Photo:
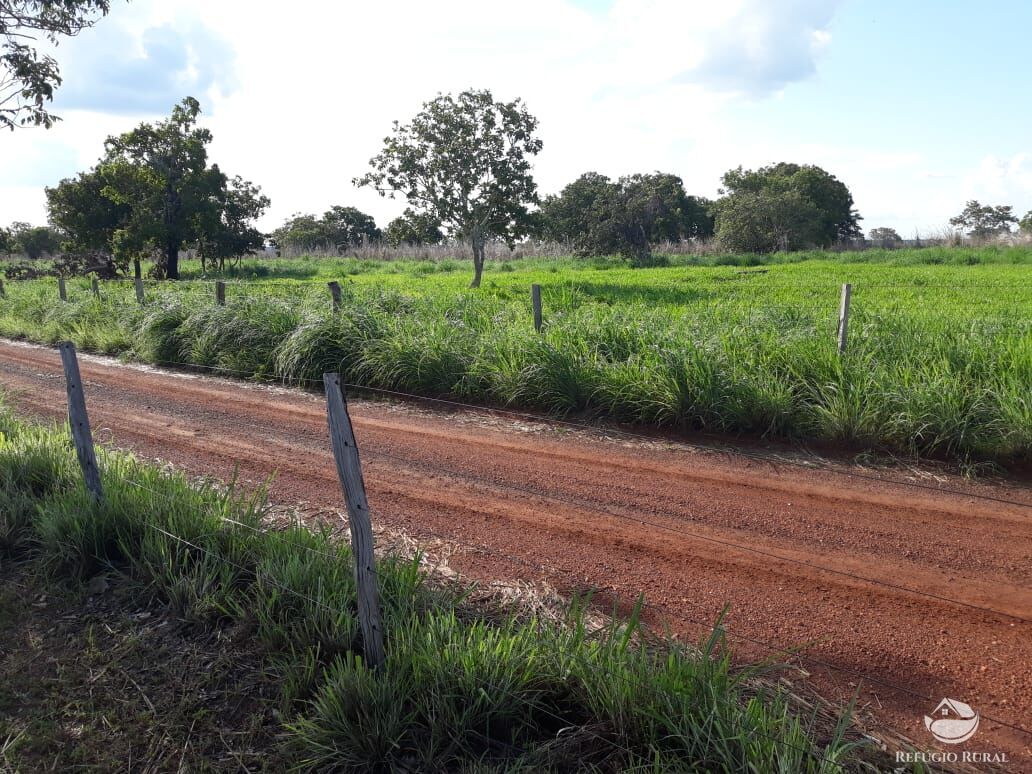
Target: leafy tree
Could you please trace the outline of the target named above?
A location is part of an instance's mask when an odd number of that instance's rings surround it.
[[[350,247],[358,246],[368,241],[379,241],[382,237],[382,233],[375,223],[373,217],[353,207],[333,206],[324,214],[323,219],[333,243],[338,251],[343,251]]]
[[[624,193],[625,206],[640,224],[651,244],[666,241],[678,242],[686,239],[710,236],[713,232],[713,220],[708,211],[708,201],[686,194],[681,178],[675,175],[656,172],[652,174],[637,174],[621,178],[618,184]]]
[[[815,208],[818,216],[809,233],[791,235],[789,241],[795,244],[813,244],[826,247],[837,241],[857,238],[863,235],[858,225],[861,218],[855,209],[852,196],[845,184],[818,166],[782,162],[755,170],[745,170],[741,167],[728,171],[722,178],[723,187],[721,193],[731,196],[746,193],[758,194],[762,192],[781,193],[796,192],[800,197],[781,198],[769,196],[763,200],[769,205],[778,204],[777,210],[790,200],[804,199]],[[801,213],[797,223],[810,222],[809,214]],[[726,227],[723,232],[728,236]]]
[[[13,222],[10,229],[13,251],[25,254],[29,258],[34,260],[47,255],[54,255],[60,250],[62,235],[60,231],[48,226],[35,226],[22,222]]]
[[[587,172],[569,184],[557,195],[550,195],[542,201],[538,220],[541,236],[552,241],[568,245],[580,253],[590,240],[589,235],[609,218],[612,201],[615,197],[617,186],[609,177],[595,172]],[[601,252],[610,253],[615,250],[609,249]]]
[[[351,247],[360,245],[367,241],[378,241],[382,236],[372,217],[356,208],[334,205],[321,218],[311,214],[295,214],[272,234],[273,242],[280,247],[287,247],[300,251],[323,249],[341,252]]]
[[[260,249],[264,244],[264,235],[251,225],[269,206],[270,200],[262,194],[259,187],[237,176],[228,180],[224,176],[215,179],[217,184],[213,188],[210,201],[213,206],[201,208],[195,214],[191,228],[196,237],[197,252],[204,271],[210,267],[225,270],[226,260],[233,259],[238,260],[242,256]]]
[[[51,127],[58,118],[47,110],[45,103],[52,101],[55,88],[62,82],[57,61],[49,55],[41,56],[35,47],[37,34],[56,46],[62,36],[73,36],[96,23],[109,9],[109,0],[0,0],[0,127],[13,129],[17,126],[30,124]]]
[[[105,141],[106,154],[95,169],[46,190],[52,220],[67,229],[73,243],[81,248],[108,250],[121,257],[156,255],[156,276],[178,279],[178,255],[183,246],[195,245],[206,261],[210,258],[221,266],[228,255],[251,251],[262,244],[262,237],[249,223],[263,213],[269,203],[258,187],[237,177],[231,180],[215,165],[208,166],[207,147],[211,140],[210,131],[195,126],[200,107],[196,99],[188,97],[173,109],[170,119],[154,124],[143,123],[133,130]]]
[[[559,195],[547,197],[542,204],[539,217],[542,236],[568,245],[581,255],[620,254],[636,263],[649,262],[651,246],[659,242],[705,237],[713,233],[713,221],[707,210],[709,201],[685,194],[681,179],[675,175],[660,173],[631,175],[614,182],[604,175],[590,171],[565,187]]]
[[[823,214],[815,203],[798,191],[761,187],[758,191],[744,190],[723,198],[715,204],[717,238],[725,248],[732,251],[761,253],[799,249],[813,243],[822,226]]]
[[[414,212],[411,208],[406,208],[403,214],[390,222],[384,231],[384,240],[393,247],[404,245],[417,246],[439,244],[444,238],[440,225],[427,214]]]
[[[96,250],[110,250],[112,235],[117,231],[126,227],[132,214],[132,207],[127,203],[116,202],[104,194],[108,183],[101,169],[81,173],[75,178],[61,180],[57,187],[46,189],[49,221],[67,233],[70,248],[77,251]]]
[[[0,227],[0,255],[5,255],[14,252],[14,239],[12,233],[7,228]]]
[[[1021,218],[1018,224],[1019,230],[1024,233],[1032,234],[1032,209]]]
[[[116,137],[109,137],[105,144],[106,154],[101,171],[108,182],[104,194],[117,203],[130,206],[130,221],[116,243],[120,248],[136,252],[151,244],[159,251],[158,275],[178,280],[178,253],[192,235],[189,228],[199,210],[209,203],[208,196],[216,186],[212,177],[222,174],[216,168],[208,168],[206,147],[212,140],[211,131],[195,126],[201,107],[196,99],[188,97],[172,109],[171,119],[153,124],[142,123],[135,129]]]
[[[868,237],[869,241],[886,244],[901,243],[902,239],[895,229],[888,227],[878,227],[870,230]]]
[[[272,240],[280,248],[288,247],[302,251],[308,251],[327,247],[330,243],[330,238],[326,232],[325,225],[320,218],[312,214],[295,213],[280,227],[272,232]]]
[[[961,214],[950,219],[950,224],[966,230],[970,237],[983,238],[1009,233],[1011,224],[1018,223],[1018,218],[1014,216],[1012,206],[998,206],[982,205],[976,200],[969,200]]]
[[[471,287],[479,287],[483,269],[485,245],[490,236],[504,240],[511,248],[528,230],[532,220],[527,205],[537,203],[536,184],[532,176],[530,158],[540,151],[543,143],[533,135],[539,122],[525,108],[520,98],[508,103],[495,102],[489,90],[468,90],[455,97],[443,94],[428,102],[409,124],[394,123],[393,134],[385,139],[383,150],[370,161],[372,171],[354,181],[356,185],[371,185],[383,196],[402,194],[415,211],[448,228],[453,236],[468,241],[473,252],[474,276]]]

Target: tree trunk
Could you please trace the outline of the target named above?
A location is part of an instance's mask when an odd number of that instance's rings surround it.
[[[472,239],[472,243],[474,267],[474,277],[469,288],[479,288],[483,270],[485,249],[484,238],[479,229],[474,229]]]
[[[141,263],[139,258],[133,258],[134,274],[134,278],[142,278],[142,272]]]
[[[177,241],[173,240],[169,240],[166,244],[165,253],[166,258],[165,275],[166,279],[179,280],[178,260],[179,254],[179,245]]]

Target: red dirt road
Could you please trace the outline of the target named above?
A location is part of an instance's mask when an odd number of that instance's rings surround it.
[[[352,399],[350,405],[375,521],[418,539],[442,538],[460,546],[450,563],[473,578],[546,580],[564,592],[594,589],[598,600],[628,604],[644,591],[648,619],[696,641],[728,603],[727,629],[736,652],[747,659],[770,654],[753,640],[790,647],[807,645],[800,660],[825,696],[847,700],[860,686],[860,703],[923,749],[936,748],[921,719],[945,696],[966,702],[983,715],[978,733],[962,750],[1008,753],[1011,770],[1032,771],[1032,491],[1019,485],[978,483],[833,465],[834,470],[818,470],[693,449],[670,440],[641,441],[470,411],[435,412],[410,406]],[[99,440],[172,462],[191,473],[228,476],[237,465],[243,479],[262,480],[275,472],[272,496],[278,503],[302,503],[307,512],[343,510],[328,441],[323,397],[308,393],[126,366],[98,358],[80,358],[93,432]],[[65,414],[64,386],[57,352],[50,349],[0,341],[0,384],[14,408],[32,416],[61,419]],[[961,496],[901,484],[906,478],[965,491]],[[891,484],[850,476],[849,470],[896,479]],[[1011,505],[976,495],[1018,501]]]

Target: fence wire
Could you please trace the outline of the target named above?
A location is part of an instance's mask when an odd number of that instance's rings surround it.
[[[722,625],[719,632],[726,637],[761,647],[768,654],[795,658],[804,664],[815,665],[854,677],[928,703],[935,703],[935,698],[896,682],[891,682],[862,671],[828,661],[807,653],[800,646],[790,647],[736,632]],[[503,552],[485,544],[469,542],[454,535],[444,535],[422,527],[419,534],[411,537],[427,538],[533,570],[560,581],[564,585],[574,588],[583,587],[583,582],[575,572],[547,565]],[[646,598],[645,607],[661,610],[672,619],[685,622],[709,631],[713,630],[714,622],[690,617],[679,611],[657,602],[649,602]],[[167,502],[173,502],[167,495],[131,479],[110,473],[105,474]],[[284,592],[293,594],[335,615],[339,613],[314,599],[286,587],[268,577],[270,584]],[[1001,726],[1032,737],[1032,731],[982,712],[982,717]],[[316,555],[338,560],[342,557],[293,541],[288,541],[292,546]],[[278,531],[271,527],[265,529],[222,517],[225,522],[260,534]],[[243,572],[251,571],[227,560],[228,564]],[[204,548],[182,540],[198,550],[207,552]],[[159,528],[167,537],[180,538]],[[339,514],[342,520],[346,520],[346,516]],[[374,518],[378,511],[372,511]]]

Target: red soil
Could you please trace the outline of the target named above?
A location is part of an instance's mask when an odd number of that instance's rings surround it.
[[[769,649],[753,641],[805,648],[799,660],[823,695],[840,701],[858,695],[874,716],[928,750],[936,747],[922,720],[944,696],[964,701],[983,714],[980,730],[963,750],[1007,752],[1015,770],[1032,770],[1032,723],[1028,712],[1032,683],[1032,491],[1007,482],[979,483],[910,471],[876,472],[894,481],[879,482],[848,475],[859,470],[841,462],[819,470],[703,451],[669,440],[643,441],[466,411],[433,412],[411,406],[351,399],[349,405],[363,460],[369,500],[377,524],[423,539],[444,538],[460,547],[450,563],[472,578],[546,580],[564,592],[593,590],[601,603],[628,605],[644,592],[647,619],[693,641],[702,637],[727,603],[726,629],[740,658],[769,657]],[[101,358],[80,358],[94,437],[145,456],[168,460],[189,472],[227,477],[237,466],[244,480],[263,480],[275,473],[271,494],[278,503],[301,503],[307,513],[338,512],[344,507],[327,438],[324,399],[309,393],[126,366]],[[62,418],[66,409],[59,357],[52,349],[0,342],[0,383],[16,410],[41,417]],[[907,478],[963,491],[953,495],[906,486]],[[978,495],[1015,500],[1019,505],[981,499]]]

